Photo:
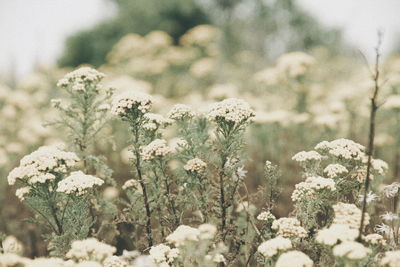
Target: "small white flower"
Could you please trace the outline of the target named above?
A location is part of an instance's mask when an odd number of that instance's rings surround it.
[[[157,158],[166,156],[172,152],[172,149],[167,146],[167,142],[165,140],[161,139],[156,139],[146,146],[142,147],[141,156],[142,154],[143,160],[148,161]]]
[[[374,229],[375,229],[375,231],[386,235],[390,235],[392,232],[392,230],[390,226],[383,223],[380,225],[376,225]]]
[[[400,183],[394,182],[396,183],[393,183],[384,187],[383,191],[384,195],[388,198],[392,198],[396,196],[399,192],[400,187]]]
[[[384,221],[389,222],[396,220],[400,219],[399,218],[398,215],[391,212],[386,212],[386,213],[380,216]]]
[[[100,186],[105,182],[101,179],[90,175],[87,175],[80,171],[75,171],[77,172],[72,172],[71,175],[64,179],[59,182],[58,185],[57,192],[61,192],[67,194],[74,194],[78,196],[84,195],[85,194],[91,189],[95,186]]]
[[[265,212],[261,212],[257,217],[258,220],[265,221],[270,221],[268,220],[272,221],[276,219],[276,218],[272,213],[268,211],[263,211]]]
[[[367,193],[366,200],[367,203],[370,203],[374,201],[379,199],[379,197],[371,191]],[[358,199],[360,203],[362,203],[364,199],[364,195],[362,194],[360,194]]]
[[[211,106],[211,108],[207,116],[209,120],[218,122],[222,121],[227,122],[239,124],[249,121],[255,114],[248,103],[243,100],[234,98],[228,98]]]
[[[176,104],[169,112],[167,116],[171,119],[174,120],[180,120],[186,118],[192,118],[195,114],[191,109],[189,106],[182,104]]]

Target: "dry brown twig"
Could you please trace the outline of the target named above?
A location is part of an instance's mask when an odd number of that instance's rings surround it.
[[[378,103],[378,96],[380,88],[380,82],[379,84],[380,74],[380,65],[381,55],[380,51],[382,42],[383,33],[380,31],[378,31],[378,42],[375,48],[375,62],[374,69],[371,73],[374,84],[374,88],[372,96],[370,99],[370,111],[369,132],[367,154],[368,158],[367,165],[367,170],[366,177],[364,185],[364,192],[362,204],[362,209],[358,240],[360,241],[363,233],[364,227],[365,214],[367,206],[367,196],[370,182],[372,157],[374,150],[374,143],[376,123],[376,114],[379,107]]]

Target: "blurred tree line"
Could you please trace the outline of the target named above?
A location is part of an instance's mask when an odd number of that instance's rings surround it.
[[[320,25],[315,19],[297,5],[295,0],[169,0],[165,1],[155,0],[106,0],[114,3],[117,7],[118,11],[115,17],[99,24],[91,29],[79,32],[67,38],[64,52],[59,61],[59,66],[77,66],[83,63],[87,63],[96,66],[103,64],[107,54],[115,43],[123,36],[129,33],[137,33],[143,35],[153,30],[163,30],[170,34],[176,42],[188,29],[200,24],[212,24],[222,29],[224,36],[222,45],[225,46],[223,50],[228,57],[240,50],[253,50],[267,59],[273,58],[282,53],[293,50],[308,50],[316,46],[327,46],[334,51],[344,48],[340,31],[335,29],[329,29]]]

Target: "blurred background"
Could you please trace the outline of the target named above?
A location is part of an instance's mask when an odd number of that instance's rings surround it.
[[[24,220],[30,213],[15,196],[15,189],[8,186],[7,175],[19,162],[22,157],[41,146],[67,140],[64,132],[42,124],[57,115],[50,103],[50,99],[66,97],[56,84],[63,75],[81,65],[90,65],[105,73],[104,87],[116,87],[117,91],[134,90],[152,94],[158,101],[153,111],[165,115],[175,103],[184,103],[201,112],[211,103],[230,97],[244,98],[257,112],[255,122],[246,134],[248,162],[246,166],[248,187],[253,191],[262,183],[264,162],[269,159],[283,171],[279,182],[283,189],[275,215],[286,216],[292,209],[290,196],[295,184],[302,180],[299,167],[290,158],[299,151],[310,150],[321,141],[347,137],[365,145],[367,138],[369,93],[371,89],[371,78],[363,55],[372,64],[378,29],[384,33],[382,50],[383,54],[382,73],[386,80],[380,96],[385,105],[377,116],[376,157],[389,162],[390,170],[385,180],[373,180],[376,185],[400,179],[400,58],[398,54],[400,50],[400,0],[346,0],[326,1],[304,0],[40,0],[0,0],[0,186],[0,232],[15,235],[27,245],[27,256],[46,255],[41,230]],[[114,174],[121,195],[120,185],[131,178],[127,145],[128,136],[125,126],[113,120],[102,134],[114,137],[112,145],[109,138],[99,138],[93,149],[95,155],[104,155]],[[173,142],[177,130],[173,128],[165,131],[165,138]],[[265,203],[255,203],[260,209]],[[112,238],[106,242],[113,244]]]
[[[19,0],[1,0],[0,5],[0,30],[3,40],[0,44],[0,72],[20,76],[29,73],[34,66],[58,63],[62,66],[74,66],[84,63],[99,65],[104,62],[105,55],[124,34],[131,32],[142,34],[157,29],[166,31],[176,39],[194,25],[209,23],[220,26],[231,27],[236,37],[252,34],[259,36],[269,34],[262,46],[273,56],[293,48],[302,49],[317,45],[326,45],[335,46],[340,42],[360,49],[370,56],[376,41],[376,32],[379,28],[385,32],[384,52],[388,53],[400,47],[399,31],[400,19],[397,13],[400,7],[400,2],[396,0],[315,1],[311,0],[214,0],[172,0],[167,3],[153,0],[148,1],[92,0],[43,0],[39,1]],[[246,26],[239,22],[245,20]]]

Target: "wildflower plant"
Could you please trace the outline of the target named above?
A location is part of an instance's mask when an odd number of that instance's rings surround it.
[[[47,230],[45,237],[49,242],[48,248],[53,255],[60,256],[68,249],[71,241],[73,240],[86,238],[89,234],[89,229],[94,224],[94,219],[90,213],[90,197],[95,192],[96,188],[105,182],[101,179],[96,177],[88,176],[81,172],[71,172],[71,170],[77,167],[80,160],[76,154],[72,152],[67,152],[58,146],[45,146],[24,157],[21,161],[20,166],[11,171],[8,177],[8,184],[20,186],[16,193],[20,200],[32,210],[35,216],[30,220],[42,226]],[[76,223],[79,223],[80,227],[76,227]]]
[[[103,89],[101,82],[105,75],[98,71],[89,67],[81,67],[67,74],[63,78],[58,81],[57,85],[65,91],[68,96],[68,100],[53,99],[52,104],[59,112],[60,118],[49,123],[49,124],[64,128],[68,130],[68,137],[73,149],[83,161],[83,168],[86,173],[94,170],[102,175],[106,179],[108,183],[115,184],[111,178],[112,172],[107,166],[104,158],[93,155],[94,144],[99,133],[106,125],[109,119],[110,101],[113,93],[113,89]]]
[[[52,102],[53,107],[58,110],[58,118],[47,124],[58,127],[62,130],[67,130],[68,136],[67,140],[71,146],[71,150],[75,152],[82,160],[82,168],[85,174],[94,174],[102,178],[107,185],[115,187],[116,183],[112,176],[113,172],[108,166],[106,158],[102,155],[96,155],[95,151],[101,139],[111,141],[100,132],[106,128],[110,118],[110,103],[113,92],[113,88],[105,88],[101,83],[106,75],[90,67],[81,67],[69,73],[58,81],[57,86],[62,89],[66,94],[66,98],[62,99],[53,99]],[[113,222],[117,209],[113,202],[104,198],[98,193],[91,200],[91,212],[98,220],[91,230],[97,235],[106,235],[105,231],[110,231],[110,225],[113,225],[115,234],[115,226]]]

